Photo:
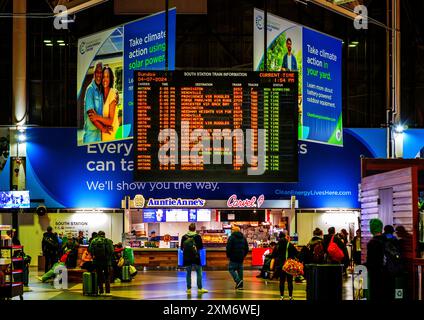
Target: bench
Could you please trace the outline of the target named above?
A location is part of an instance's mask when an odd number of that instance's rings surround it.
[[[83,273],[87,271],[85,269],[81,269],[80,266],[82,258],[83,253],[87,250],[88,250],[88,245],[81,245],[78,247],[77,262],[76,267],[74,268],[69,268],[67,269],[68,273],[68,281],[71,282],[75,282],[79,283],[82,282],[83,277]]]

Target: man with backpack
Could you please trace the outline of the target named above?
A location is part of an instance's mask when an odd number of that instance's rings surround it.
[[[99,231],[97,237],[91,241],[88,249],[93,258],[93,262],[96,268],[98,280],[99,294],[104,294],[103,283],[105,283],[105,287],[106,295],[110,295],[110,271],[112,264],[112,256],[114,251],[113,244],[112,240],[105,237],[105,231]]]
[[[370,231],[373,237],[367,244],[367,256],[366,265],[368,274],[368,278],[369,300],[374,301],[382,301],[385,297],[385,287],[384,264],[384,249],[385,241],[386,237],[382,234],[383,224],[380,219],[371,219],[369,223],[370,227]]]
[[[239,290],[243,289],[243,262],[245,258],[249,251],[248,243],[244,235],[240,232],[240,228],[237,226],[232,226],[232,233],[228,239],[226,247],[226,254],[229,259],[229,271],[235,282],[235,289]]]
[[[59,245],[57,237],[53,232],[53,228],[50,226],[47,227],[47,232],[43,233],[42,246],[43,255],[45,258],[45,273],[47,273],[57,261],[58,257]]]
[[[183,264],[186,268],[187,273],[186,277],[187,287],[187,293],[191,295],[191,274],[193,268],[196,271],[197,275],[197,281],[198,293],[205,293],[209,291],[202,287],[202,269],[199,252],[203,247],[201,236],[195,232],[196,228],[195,224],[192,222],[189,226],[189,232],[182,237],[181,242],[181,249],[183,252]]]
[[[384,232],[383,234],[385,238],[384,247],[384,265],[385,277],[387,288],[386,292],[387,294],[387,300],[393,300],[395,295],[395,286],[396,278],[401,277],[403,270],[403,263],[401,257],[401,252],[400,248],[399,241],[393,234],[394,230],[393,226],[387,224],[384,228]]]

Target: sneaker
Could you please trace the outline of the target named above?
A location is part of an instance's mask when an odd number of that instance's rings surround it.
[[[187,289],[186,292],[187,294],[191,294],[191,289]]]
[[[291,297],[290,295],[289,300],[294,300],[292,296]]]
[[[103,295],[107,296],[111,296],[113,295],[109,292],[110,293],[106,293]]]
[[[238,289],[241,287],[243,287],[243,280],[240,280],[237,284],[235,288]]]
[[[203,288],[202,289],[198,289],[198,293],[206,293],[209,291],[207,289]]]
[[[239,287],[235,290],[243,290],[243,286]]]
[[[42,277],[40,276],[38,276],[37,279],[42,282],[44,282]]]
[[[284,296],[280,296],[280,300],[285,300],[285,297]]]

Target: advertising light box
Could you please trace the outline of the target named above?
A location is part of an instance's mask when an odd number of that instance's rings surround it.
[[[258,71],[297,71],[299,82],[298,98],[299,120],[298,127],[300,140],[315,142],[339,146],[343,146],[342,109],[342,40],[336,38],[268,13],[267,22],[267,69],[265,70],[264,47],[264,11],[254,8],[254,70]]]
[[[0,192],[0,208],[30,208],[30,200],[29,191],[2,191],[4,192]]]
[[[209,209],[154,209],[143,209],[143,222],[146,223],[171,222],[206,222],[210,221],[211,217],[211,210]]]
[[[169,10],[168,38],[166,37],[165,16],[164,12],[151,15],[141,19],[78,39],[77,66],[77,103],[78,117],[77,146],[95,143],[112,141],[133,138],[133,76],[134,70],[158,70],[165,69],[165,62],[166,40],[168,40],[168,69],[173,71],[175,64],[175,48],[176,8]],[[114,119],[110,125],[110,119]],[[107,96],[103,93],[107,91]]]

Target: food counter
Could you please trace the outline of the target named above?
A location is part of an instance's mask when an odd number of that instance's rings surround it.
[[[157,268],[176,268],[178,263],[178,249],[174,248],[133,248],[135,259],[135,265],[140,267]],[[212,248],[206,247],[206,269],[213,268],[226,269],[228,266],[228,261],[225,248]],[[244,261],[244,267],[252,267],[252,251],[250,250]]]

